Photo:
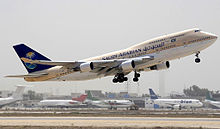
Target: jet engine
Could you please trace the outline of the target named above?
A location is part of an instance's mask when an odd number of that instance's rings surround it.
[[[181,105],[175,104],[177,105],[173,105],[172,109],[177,109],[181,110]]]
[[[94,69],[94,66],[92,62],[88,62],[80,64],[80,71],[83,72],[88,72]]]
[[[123,62],[120,66],[120,67],[123,71],[132,70],[136,67],[135,66],[134,60],[130,60]]]
[[[150,70],[160,70],[167,69],[171,66],[170,65],[169,61],[167,61],[164,63],[158,64],[150,67]]]

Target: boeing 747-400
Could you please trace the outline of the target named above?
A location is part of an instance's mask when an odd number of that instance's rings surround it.
[[[196,56],[195,60],[196,64],[200,62],[199,53],[203,50],[211,45],[217,40],[217,36],[213,34],[203,31],[199,29],[191,29],[171,34],[148,40],[125,49],[95,57],[77,61],[71,61],[61,62],[53,61],[25,45],[24,44],[20,44],[13,46],[23,64],[26,68],[29,74],[23,75],[18,75],[6,76],[9,77],[19,77],[23,78],[27,81],[31,82],[40,81],[72,81],[87,80],[99,78],[109,76],[114,76],[113,81],[115,83],[121,83],[129,79],[125,76],[134,71],[134,76],[133,81],[136,82],[138,81],[140,76],[140,72],[143,71],[159,70],[168,69],[170,65],[169,61],[194,54]]]

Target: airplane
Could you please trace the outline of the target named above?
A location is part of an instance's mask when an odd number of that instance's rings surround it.
[[[220,108],[220,101],[215,101],[217,100],[213,99],[211,92],[208,92],[206,96],[206,98],[204,102],[208,103],[208,104],[212,105],[217,108]]]
[[[88,103],[98,107],[103,108],[107,108],[113,110],[111,109],[117,110],[119,108],[126,108],[128,111],[128,109],[133,110],[138,110],[138,107],[130,100],[98,100],[94,101],[90,101],[90,103]]]
[[[83,95],[85,94],[81,95],[80,97],[76,98],[72,98],[72,100],[43,100],[39,102],[39,106],[44,107],[71,107],[75,106],[84,105],[83,103],[87,97],[87,95]]]
[[[181,110],[183,108],[198,108],[203,106],[203,102],[202,104],[199,100],[195,99],[159,99],[157,95],[155,93],[150,87],[149,90],[150,94],[150,98],[153,102],[153,103],[159,106],[159,108],[166,108],[177,109]]]
[[[86,101],[86,104],[87,102],[90,106],[91,105],[102,108],[107,108],[111,110],[113,109],[116,110],[119,108],[127,108],[128,111],[128,109],[133,110],[138,110],[138,107],[130,100],[100,100],[94,97],[92,97],[92,95],[90,91],[88,93],[88,97]]]
[[[200,30],[200,29],[195,28],[193,29],[185,30],[180,32],[174,33],[149,40],[148,40],[125,49],[86,59],[77,61],[52,61],[48,58],[37,52],[24,44],[20,44],[13,46],[15,50],[29,74],[23,75],[11,75],[5,77],[14,77],[23,78],[27,81],[31,82],[42,81],[73,81],[88,80],[110,76],[114,76],[113,83],[122,83],[129,79],[125,76],[134,71],[134,76],[133,81],[135,82],[139,81],[140,72],[144,71],[159,70],[168,69],[170,65],[169,61],[194,54],[196,55],[195,62],[199,64],[200,60],[199,55],[201,51],[213,44],[217,39],[217,35]]]
[[[5,98],[0,98],[0,107],[2,107],[6,105],[8,105],[12,103],[15,103],[17,101],[22,100],[22,96],[25,88],[25,86],[17,86],[17,87],[16,91],[12,94],[12,96]]]

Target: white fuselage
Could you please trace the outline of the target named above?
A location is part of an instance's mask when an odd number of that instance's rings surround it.
[[[99,101],[91,101],[91,104],[102,108],[128,108],[134,105],[134,103],[132,101],[128,100],[101,100]]]
[[[142,69],[142,71],[149,71],[149,67],[155,65],[160,64],[167,61],[172,60],[191,55],[203,50],[211,45],[217,40],[217,36],[213,34],[209,33],[203,31],[195,32],[195,29],[190,29],[192,30],[188,30],[184,31],[163,36],[149,40],[125,49],[95,57],[83,60],[84,61],[103,60],[126,59],[147,56],[152,56],[155,58],[154,59],[145,63],[136,66],[135,69],[139,70]],[[117,73],[113,73],[109,75],[99,74],[95,72],[89,71],[91,72],[70,72],[66,69],[60,66],[56,66],[49,69],[39,72],[45,73],[45,72],[50,74],[48,76],[44,76],[44,78],[39,78],[39,80],[62,81],[88,80],[92,79],[99,78],[106,76],[111,76],[116,74]],[[37,80],[29,80],[31,81],[39,81]]]
[[[17,87],[16,91],[12,94],[12,96],[5,98],[0,98],[0,107],[13,103],[19,100],[22,100],[22,96],[25,88],[25,86],[17,86]]]
[[[43,107],[69,107],[79,105],[83,103],[77,101],[71,100],[43,100],[39,102],[39,105]]]
[[[185,108],[195,108],[202,107],[203,105],[199,100],[193,99],[154,99],[156,100],[152,100],[154,104],[156,104],[160,106],[158,107],[165,108],[172,108],[176,107],[180,108],[178,107]]]
[[[19,100],[19,99],[11,97],[7,97],[9,98],[0,98],[0,106],[2,106],[13,103]]]
[[[209,100],[205,100],[205,102],[214,106],[218,108],[220,108],[220,101],[215,101]]]

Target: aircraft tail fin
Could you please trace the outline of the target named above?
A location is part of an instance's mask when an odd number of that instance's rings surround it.
[[[26,58],[34,60],[44,60],[51,61],[50,59],[46,57],[34,50],[24,44],[19,44],[12,47],[15,49],[15,50],[20,59],[22,58]],[[38,64],[26,63],[22,60],[21,60],[23,64],[29,73],[30,73],[46,69],[53,67],[54,66],[44,65]]]
[[[208,100],[215,101],[212,96],[211,92],[209,90],[206,94],[206,99]]]
[[[22,99],[22,96],[24,92],[25,86],[17,86],[17,88],[13,94],[12,93],[12,97],[18,100]]]
[[[87,97],[87,95],[86,94],[82,94],[80,97],[76,98],[72,98],[72,100],[79,101],[80,102],[84,102]]]
[[[91,92],[92,91],[88,91],[87,95],[89,96],[87,97],[90,101],[91,100],[93,101],[100,100],[94,97],[93,96]]]
[[[158,99],[158,97],[155,93],[151,88],[149,88],[150,96],[151,99]]]

